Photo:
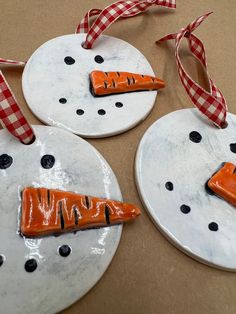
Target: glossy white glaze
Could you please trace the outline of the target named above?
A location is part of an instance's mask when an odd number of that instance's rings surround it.
[[[117,248],[122,230],[122,225],[112,227],[89,230],[73,233],[65,234],[58,237],[46,237],[42,239],[24,239],[17,234],[18,222],[18,211],[20,211],[20,193],[24,187],[28,186],[53,188],[114,199],[121,200],[121,193],[116,179],[111,169],[104,159],[92,146],[82,139],[59,128],[40,126],[34,126],[36,141],[31,145],[23,145],[13,138],[4,130],[0,131],[0,155],[7,154],[13,158],[13,164],[5,170],[0,169],[0,193],[1,197],[0,208],[0,254],[4,255],[5,260],[0,269],[0,293],[1,313],[16,314],[44,314],[55,313],[67,307],[84,295],[100,278],[108,266]],[[41,168],[41,157],[46,154],[52,154],[55,158],[55,165],[50,169]],[[30,257],[38,261],[38,268],[32,273],[27,273],[24,268],[24,264]],[[70,245],[72,252],[68,257],[63,257],[58,254],[58,248],[64,244]]]
[[[40,120],[49,125],[58,126],[67,129],[76,134],[87,137],[104,137],[121,133],[133,127],[144,119],[149,113],[153,107],[157,92],[155,91],[136,92],[118,95],[114,95],[102,97],[93,97],[89,90],[89,73],[94,70],[111,71],[124,71],[150,75],[154,75],[152,68],[144,56],[135,48],[126,42],[109,36],[101,36],[92,49],[85,49],[80,46],[85,38],[85,34],[77,34],[58,37],[47,42],[37,49],[28,61],[24,70],[22,82],[23,92],[26,100],[30,108],[33,112]],[[63,61],[66,56],[72,57],[75,61],[73,65],[68,65]],[[96,63],[94,58],[98,55],[102,56],[105,61],[101,64]],[[118,109],[115,105],[116,101],[123,103],[123,107]],[[106,111],[106,115],[99,115],[97,111],[101,109]],[[76,112],[78,109],[82,109],[85,113],[79,116]],[[59,98],[66,98],[67,102],[63,104],[59,102]]]
[[[200,261],[212,266],[235,271],[236,267],[236,208],[219,198],[208,194],[205,189],[205,183],[223,162],[228,161],[236,164],[236,154],[231,151],[229,145],[236,142],[235,130],[236,126],[236,116],[228,113],[228,127],[224,129],[218,129],[210,124],[196,109],[185,109],[173,112],[156,121],[146,132],[141,141],[137,152],[135,165],[136,181],[140,195],[151,217],[162,233],[175,245],[186,253]],[[191,142],[188,134],[193,131],[201,133],[202,139],[200,143]],[[179,207],[183,204],[190,206],[191,210],[188,214],[182,213]],[[218,225],[218,231],[209,231],[208,224],[215,221]],[[166,190],[165,185],[170,180],[174,186],[173,191]]]

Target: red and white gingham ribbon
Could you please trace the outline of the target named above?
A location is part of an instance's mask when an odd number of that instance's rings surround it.
[[[178,71],[180,78],[185,89],[195,106],[216,125],[222,129],[226,124],[227,105],[224,96],[211,79],[207,71],[207,65],[205,51],[204,46],[200,39],[191,33],[213,12],[211,12],[201,16],[191,23],[185,28],[182,28],[179,33],[173,34],[168,35],[164,37],[157,41],[157,43],[163,42],[171,39],[175,39],[175,54]],[[188,40],[190,49],[194,57],[199,60],[202,65],[205,69],[209,82],[210,88],[210,92],[205,90],[190,77],[184,68],[180,60],[179,55],[179,48],[181,41],[185,36]]]
[[[176,7],[176,0],[148,0],[144,1],[140,0],[133,0],[129,1],[119,1],[112,4],[108,6],[103,10],[97,9],[91,9],[85,16],[81,22],[76,29],[76,33],[87,33],[86,39],[84,43],[83,42],[83,47],[87,49],[91,49],[94,43],[99,36],[112,24],[120,17],[126,18],[134,16],[141,13],[146,10],[153,5],[158,5],[173,9],[177,8]],[[99,15],[92,25],[90,28],[90,17]]]
[[[34,133],[31,127],[24,116],[18,105],[13,93],[12,92],[4,77],[2,72],[0,70],[0,121],[3,126],[7,128],[10,133],[20,141],[25,144],[28,144],[32,142],[34,138]],[[4,59],[0,59],[0,64],[12,65],[21,66],[26,64],[20,61],[16,61]]]

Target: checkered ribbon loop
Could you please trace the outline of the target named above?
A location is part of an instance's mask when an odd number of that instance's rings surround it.
[[[125,18],[132,17],[136,15],[141,13],[146,10],[151,6],[158,5],[173,9],[176,8],[176,0],[144,0],[146,1],[138,0],[133,0],[129,1],[119,1],[112,4],[108,6],[103,10],[97,9],[92,9],[87,13],[81,22],[76,29],[76,33],[87,33],[86,39],[84,43],[83,42],[83,47],[87,49],[91,49],[94,43],[99,36],[120,17]],[[90,17],[98,15],[97,19],[94,22],[90,28]]]
[[[33,131],[31,127],[25,118],[23,114],[18,105],[13,93],[12,92],[4,77],[2,72],[0,70],[0,121],[3,126],[7,128],[10,133],[20,141],[25,144],[30,144],[33,140],[35,136]],[[9,60],[0,58],[0,64],[10,65],[17,66],[24,66],[25,62]]]
[[[204,46],[200,39],[191,33],[213,12],[210,12],[202,16],[201,16],[191,23],[185,28],[182,28],[179,33],[173,34],[168,35],[164,37],[157,41],[157,43],[163,42],[171,39],[175,39],[175,54],[178,72],[182,83],[186,91],[190,97],[195,106],[209,119],[217,126],[221,128],[225,127],[226,123],[227,106],[225,98],[221,92],[213,82],[210,77],[207,71],[207,65],[205,51]],[[179,53],[179,48],[181,41],[185,36],[188,41],[190,50],[195,58],[201,63],[205,70],[209,81],[210,92],[206,91],[189,76],[185,70],[180,60]]]

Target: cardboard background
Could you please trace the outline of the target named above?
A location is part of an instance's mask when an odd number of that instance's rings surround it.
[[[85,297],[63,312],[64,314],[87,313],[111,313],[115,314],[152,313],[236,313],[236,274],[211,268],[195,261],[172,246],[157,230],[143,208],[143,214],[134,224],[125,225],[119,248],[110,266],[100,281]],[[177,10],[173,11],[160,8],[152,8],[145,14],[115,23],[106,33],[129,42],[142,52],[150,62],[157,76],[166,80],[168,86],[159,93],[154,109],[145,121],[133,129],[123,134],[111,138],[87,140],[99,150],[110,164],[118,179],[125,201],[136,203],[141,206],[134,181],[133,163],[137,146],[146,129],[156,120],[171,111],[192,106],[190,101],[181,84],[177,73],[172,42],[156,46],[154,41],[169,33],[175,32],[205,12],[213,10],[214,12],[195,32],[204,42],[208,59],[208,69],[212,78],[223,92],[227,100],[230,111],[236,114],[236,98],[235,94],[236,66],[235,54],[236,48],[236,23],[235,18],[236,2],[232,0],[225,1],[205,0],[177,0]],[[75,28],[89,8],[102,8],[112,2],[105,0],[89,0],[85,1],[73,0],[0,0],[0,56],[9,59],[27,60],[37,47],[49,39],[66,34],[73,33]],[[4,73],[31,124],[40,124],[27,107],[21,89],[21,78],[22,70],[8,69]],[[182,53],[187,70],[199,81],[203,83],[203,73],[183,45]]]

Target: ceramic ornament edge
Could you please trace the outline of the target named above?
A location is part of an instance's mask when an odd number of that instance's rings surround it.
[[[141,183],[142,179],[140,175],[139,166],[140,166],[139,162],[141,159],[142,149],[142,145],[146,138],[148,133],[152,128],[156,124],[161,120],[169,115],[182,111],[191,111],[195,115],[197,119],[201,120],[204,124],[209,126],[217,130],[215,126],[211,125],[210,121],[205,117],[195,108],[184,108],[186,109],[181,109],[173,111],[167,114],[153,122],[145,132],[142,137],[138,145],[136,152],[134,166],[135,172],[134,170],[135,184],[142,203],[148,215],[151,219],[154,225],[169,242],[186,255],[203,264],[214,268],[230,272],[236,272],[236,264],[234,269],[233,268],[217,264],[211,261],[209,261],[199,256],[192,251],[187,247],[184,248],[181,244],[178,239],[175,238],[173,234],[162,226],[157,215],[156,218],[152,208],[148,201],[145,202],[144,198],[145,198],[141,187]],[[236,118],[236,115],[229,113],[228,116]]]

